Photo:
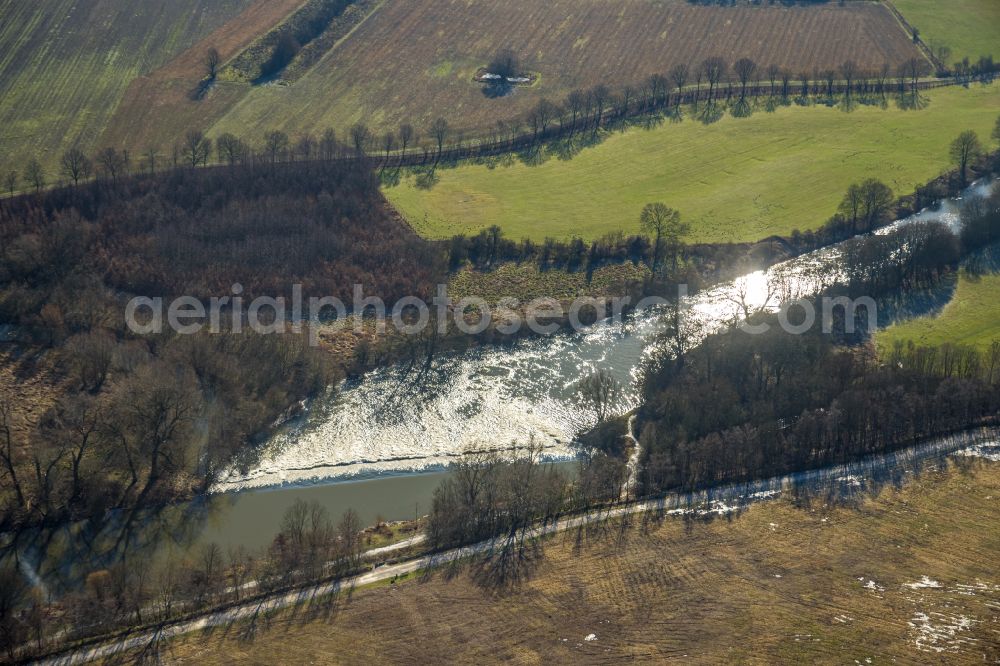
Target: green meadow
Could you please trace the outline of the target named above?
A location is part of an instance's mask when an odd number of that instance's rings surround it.
[[[870,177],[881,179],[902,195],[950,168],[948,144],[963,130],[975,129],[986,142],[1000,110],[1000,82],[989,86],[953,87],[924,92],[926,105],[921,110],[901,110],[891,101],[887,107],[859,106],[850,112],[824,105],[779,107],[773,114],[761,110],[748,118],[727,117],[708,125],[692,119],[611,133],[598,145],[584,149],[568,160],[553,155],[533,166],[513,159],[508,165],[465,164],[436,170],[436,181],[429,189],[418,187],[414,175],[406,174],[398,185],[384,188],[387,198],[421,234],[436,238],[475,233],[496,223],[510,237],[535,239],[580,237],[591,239],[613,231],[637,232],[640,211],[646,202],[661,201],[679,210],[692,227],[692,242],[756,241],[771,235],[816,228],[832,215],[849,183]]]
[[[987,349],[994,340],[1000,340],[1000,275],[973,276],[963,272],[959,279],[954,295],[942,311],[933,316],[917,318],[894,325],[878,333],[876,340],[879,347],[883,352],[891,349],[897,340],[907,344],[911,341],[918,346],[936,346],[947,342]]]
[[[984,55],[993,55],[1000,58],[1000,3],[996,0],[894,0],[895,5],[911,24],[920,31],[922,39],[934,48],[940,45],[947,45],[952,50],[951,64],[967,56],[973,61]]]

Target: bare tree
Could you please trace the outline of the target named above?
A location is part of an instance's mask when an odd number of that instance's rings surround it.
[[[289,140],[288,135],[281,131],[275,130],[265,133],[265,149],[269,157],[271,164],[276,164],[279,160],[284,158],[289,146]]]
[[[319,143],[320,158],[326,160],[330,160],[334,158],[337,152],[336,133],[332,128],[327,128],[323,133]]]
[[[520,73],[520,66],[517,58],[513,50],[506,48],[499,51],[494,57],[488,67],[489,73],[500,76],[500,81],[505,82],[507,79],[517,77]]]
[[[820,76],[826,81],[826,85],[827,97],[832,99],[834,92],[834,85],[836,78],[836,71],[832,69],[827,69],[822,72]]]
[[[343,514],[336,530],[340,557],[350,568],[356,567],[359,563],[362,545],[360,532],[362,527],[358,514],[354,510],[349,508]]]
[[[645,232],[654,235],[654,255],[652,267],[655,273],[658,267],[664,242],[673,253],[673,265],[676,270],[677,254],[681,247],[682,241],[689,231],[689,226],[681,221],[680,213],[668,207],[662,203],[649,203],[644,207],[640,217],[640,227]]]
[[[29,161],[25,167],[25,179],[34,188],[37,194],[45,185],[45,175],[41,164],[34,158]]]
[[[227,163],[232,166],[242,159],[245,147],[242,141],[231,133],[225,133],[216,138],[216,148],[219,160]]]
[[[315,152],[316,145],[316,141],[313,136],[307,133],[300,137],[296,145],[296,152],[298,157],[303,160],[306,161],[310,160]]]
[[[349,130],[356,158],[360,159],[364,157],[366,153],[368,144],[371,139],[371,135],[367,126],[362,123],[356,123]]]
[[[733,65],[734,72],[737,76],[741,86],[740,100],[745,100],[747,88],[750,82],[756,74],[758,68],[756,63],[752,60],[748,58],[742,58]]]
[[[144,154],[150,175],[154,174],[156,169],[156,165],[159,153],[158,148],[154,146],[148,146],[145,151]]]
[[[543,135],[553,120],[561,113],[561,109],[546,98],[542,98],[535,108],[538,118],[540,126],[540,130]]]
[[[72,504],[82,497],[83,493],[81,472],[84,461],[92,449],[97,445],[104,422],[105,412],[103,405],[96,399],[85,394],[63,397],[43,420],[41,430],[46,440],[59,441],[69,456],[71,479],[71,490],[68,502]]]
[[[17,654],[17,650],[25,642],[25,633],[23,625],[18,615],[28,596],[28,587],[21,573],[16,569],[16,565],[8,559],[0,563],[0,650],[4,651],[12,664]]]
[[[841,65],[840,70],[841,74],[845,80],[847,97],[850,97],[852,92],[854,80],[857,78],[859,69],[856,63],[852,60],[848,60]]]
[[[384,161],[382,167],[383,171],[388,164],[390,153],[395,147],[396,142],[394,133],[391,131],[386,131],[383,136],[382,141],[382,145],[385,155]]]
[[[62,170],[64,175],[73,181],[74,187],[78,186],[80,180],[89,178],[92,172],[92,163],[88,157],[78,147],[73,147],[63,154],[61,161]]]
[[[4,471],[15,494],[18,507],[25,507],[25,496],[17,474],[16,453],[13,436],[13,415],[12,402],[8,395],[0,393],[0,462],[4,467]]]
[[[911,82],[911,90],[916,91],[918,82],[921,76],[927,73],[929,68],[928,64],[923,58],[911,58],[902,65],[900,72],[902,76],[910,78]]]
[[[128,447],[146,461],[146,481],[135,502],[136,509],[142,508],[146,497],[167,474],[182,469],[198,402],[196,384],[193,379],[152,364],[145,366],[117,388],[116,399],[117,412],[112,419],[122,431]]]
[[[851,230],[852,234],[857,234],[857,223],[861,215],[864,197],[862,187],[857,184],[850,185],[846,194],[839,207],[839,211],[851,224]]]
[[[577,392],[579,399],[593,410],[599,423],[604,423],[614,412],[621,400],[623,390],[620,382],[606,369],[602,368],[579,381],[577,388]]]
[[[578,119],[582,113],[585,103],[585,94],[579,90],[573,90],[567,97],[567,106],[571,114],[571,136],[575,133]]]
[[[632,99],[635,97],[636,93],[635,89],[631,86],[628,85],[624,86],[620,97],[621,101],[620,116],[623,121],[628,117],[631,106]],[[563,123],[564,114],[562,109],[559,109],[560,123]]]
[[[672,68],[670,72],[670,78],[677,93],[676,106],[680,105],[683,94],[683,90],[689,79],[690,73],[687,63],[680,63]]]
[[[401,146],[401,159],[405,158],[407,147],[414,141],[414,130],[413,126],[407,123],[402,123],[399,128],[399,138]]]
[[[701,70],[705,78],[709,83],[709,105],[713,104],[715,88],[725,76],[727,71],[727,66],[726,61],[719,57],[712,57],[704,60],[701,66]]]
[[[654,108],[659,108],[663,106],[666,96],[668,90],[669,82],[663,75],[654,73],[647,78],[646,85],[649,91],[650,99],[651,103]]]
[[[950,156],[954,164],[959,167],[960,177],[963,184],[967,183],[967,170],[969,163],[978,157],[982,152],[982,145],[975,131],[968,130],[961,133],[952,143],[950,147]]]
[[[767,69],[767,74],[770,85],[770,96],[774,97],[775,91],[775,84],[781,74],[781,67],[775,64],[770,64]]]
[[[69,364],[73,369],[81,389],[90,391],[95,393],[101,389],[104,384],[111,369],[115,348],[114,342],[106,335],[96,330],[75,335],[66,342]]]
[[[895,200],[893,192],[888,186],[876,179],[867,179],[860,184],[862,212],[868,231],[872,231],[886,215],[890,210]]]
[[[219,65],[221,61],[221,57],[218,51],[214,48],[209,48],[206,54],[204,64],[205,64],[207,79],[213,81],[217,78]]]
[[[449,127],[447,121],[443,118],[439,117],[431,124],[431,133],[434,137],[436,141],[438,150],[435,162],[436,163],[440,160],[443,150],[443,146],[449,131]]]
[[[113,183],[117,183],[119,177],[124,174],[127,165],[125,153],[119,153],[114,147],[107,147],[98,153],[97,159],[106,175],[111,179]]]
[[[783,99],[787,99],[789,97],[791,90],[791,81],[793,77],[792,72],[786,69],[781,69],[780,75],[782,86],[782,95]]]
[[[186,160],[192,168],[202,165],[206,165],[211,152],[212,142],[199,130],[191,130],[186,133],[183,148],[183,153]]]
[[[593,130],[595,134],[600,128],[603,116],[604,109],[610,97],[610,91],[605,85],[599,85],[591,90],[590,97],[593,103],[594,113],[594,126]]]

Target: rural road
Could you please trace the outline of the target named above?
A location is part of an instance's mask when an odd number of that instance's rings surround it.
[[[752,503],[779,497],[783,489],[792,484],[817,484],[848,479],[868,481],[909,469],[923,461],[986,443],[995,446],[1000,430],[983,428],[933,440],[912,448],[833,467],[726,486],[705,491],[677,494],[657,499],[596,510],[586,514],[568,517],[528,530],[529,537],[534,538],[580,528],[597,521],[654,511],[670,514],[723,514],[738,510]],[[337,592],[388,580],[418,571],[433,568],[488,551],[495,543],[491,540],[376,568],[371,571],[341,580],[319,584],[240,604],[195,618],[141,631],[132,636],[47,658],[41,664],[67,666],[103,659],[124,652],[143,649],[181,635],[246,620]],[[390,553],[424,541],[425,535],[418,535],[399,543],[365,552],[368,557]]]

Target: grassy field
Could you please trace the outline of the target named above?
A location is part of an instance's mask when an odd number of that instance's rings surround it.
[[[1000,59],[1000,3],[995,0],[894,0],[895,5],[913,26],[920,30],[922,38],[933,48],[943,44],[951,48],[952,54],[949,65],[967,56],[974,61],[983,55],[992,54]]]
[[[275,127],[294,133],[333,127],[340,131],[361,120],[376,129],[395,129],[400,122],[409,122],[423,132],[437,115],[445,117],[453,127],[477,133],[498,121],[522,115],[543,96],[560,101],[571,90],[603,83],[613,88],[639,83],[651,73],[665,73],[676,62],[698,63],[717,54],[731,63],[743,55],[752,57],[764,67],[773,63],[804,71],[834,67],[851,58],[872,69],[886,62],[897,64],[918,54],[899,24],[884,7],[871,2],[817,7],[748,6],[726,7],[693,5],[683,0],[514,0],[502,3],[472,0],[396,0],[384,3],[314,67],[290,86],[258,86],[243,98],[213,128],[214,132],[230,131],[256,137]],[[501,99],[488,99],[472,80],[474,72],[505,46],[519,54],[525,67],[540,76],[538,84]]]
[[[189,638],[168,646],[171,663],[355,663],[608,662],[626,660],[707,663],[982,663],[1000,658],[1000,531],[1000,464],[975,462],[971,468],[924,474],[899,490],[891,489],[855,508],[825,508],[821,501],[804,510],[780,501],[755,506],[738,518],[704,523],[668,519],[663,525],[628,529],[620,542],[617,527],[592,536],[566,535],[548,543],[545,556],[529,581],[512,594],[485,594],[463,570],[360,591],[331,611],[282,613],[248,639],[243,627]]]
[[[56,180],[58,160],[63,150],[76,143],[87,150],[93,150],[131,80],[158,67],[248,7],[253,0],[172,0],[168,2],[134,3],[117,0],[0,0],[0,169],[20,169],[27,160],[35,156],[49,170],[49,182]]]
[[[598,146],[584,150],[568,161],[552,158],[535,167],[518,162],[504,168],[470,165],[438,170],[439,181],[429,190],[416,187],[413,177],[385,190],[388,198],[419,232],[434,238],[473,232],[498,223],[509,237],[595,237],[614,230],[637,232],[639,213],[646,202],[661,201],[679,210],[692,227],[691,241],[755,241],[772,234],[816,228],[833,214],[849,183],[868,177],[879,177],[901,195],[949,168],[948,145],[961,130],[976,129],[985,142],[1000,111],[1000,83],[985,87],[939,89],[927,92],[928,107],[916,112],[863,106],[850,113],[823,106],[804,108],[793,106],[739,120],[729,117],[709,126],[692,120],[613,134]]]
[[[897,339],[905,344],[910,341],[917,345],[936,346],[946,342],[988,349],[994,340],[1000,340],[1000,275],[994,274],[975,277],[963,273],[959,280],[953,297],[943,310],[935,315],[910,320],[890,327],[879,332],[876,341],[882,351],[890,350]]]

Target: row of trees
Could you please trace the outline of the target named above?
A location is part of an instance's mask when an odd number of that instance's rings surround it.
[[[391,164],[436,163],[444,157],[447,149],[460,153],[475,146],[476,152],[510,150],[548,138],[572,138],[581,132],[595,133],[610,122],[651,113],[676,112],[682,103],[713,107],[720,98],[734,104],[734,114],[748,108],[748,97],[788,98],[841,94],[848,96],[884,95],[893,90],[915,89],[928,66],[924,60],[911,59],[894,70],[888,65],[869,73],[850,60],[836,69],[796,73],[776,65],[763,67],[747,57],[730,64],[720,57],[711,57],[694,67],[680,63],[665,74],[653,74],[638,86],[624,86],[618,93],[603,85],[571,92],[561,104],[543,98],[524,118],[496,124],[481,140],[470,142],[440,117],[425,129],[426,142],[409,122],[377,135],[361,122],[351,127],[342,141],[331,128],[316,136],[306,133],[294,139],[280,130],[268,131],[256,145],[227,132],[212,140],[196,129],[191,131],[166,154],[153,145],[144,150],[138,159],[128,151],[108,147],[91,156],[74,146],[60,160],[58,174],[49,174],[35,158],[26,162],[20,173],[14,169],[4,175],[4,188],[13,196],[20,183],[39,192],[53,175],[76,186],[99,173],[114,183],[132,171],[154,172],[161,167],[206,166],[214,158],[217,164],[245,164],[256,161],[274,164],[279,161],[344,159],[364,155],[380,159],[384,168]],[[989,76],[995,70],[991,58],[960,69],[971,77]],[[218,68],[217,55],[206,60],[210,69]]]

